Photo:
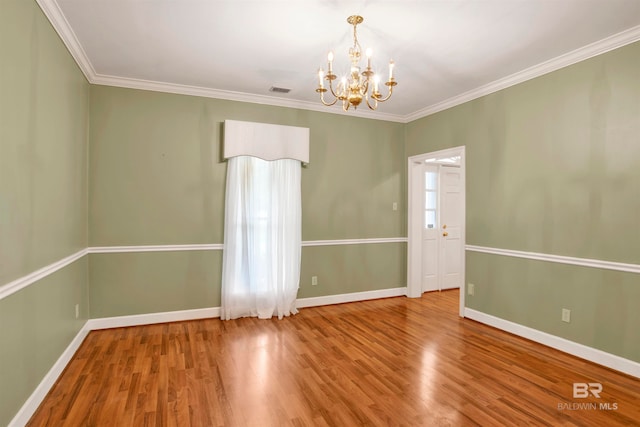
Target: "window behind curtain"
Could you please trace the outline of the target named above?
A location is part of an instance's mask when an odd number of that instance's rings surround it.
[[[285,159],[266,161],[249,155],[230,158],[228,164],[225,215],[225,244],[223,256],[222,297],[222,319],[229,319],[248,316],[269,318],[276,314],[280,318],[296,313],[295,302],[299,284],[301,245],[301,216],[300,161]]]

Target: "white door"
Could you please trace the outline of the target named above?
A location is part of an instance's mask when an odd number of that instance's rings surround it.
[[[463,208],[462,177],[460,167],[443,165],[440,168],[440,199],[441,203],[440,214],[440,222],[441,226],[439,251],[440,265],[440,289],[461,288],[463,261],[462,256],[463,252],[462,247]]]
[[[461,228],[462,211],[461,172],[458,166],[435,164],[424,164],[423,192],[422,243],[421,282],[422,292],[426,292],[460,287],[462,273]]]
[[[422,292],[440,290],[441,287],[439,274],[440,266],[439,244],[440,239],[439,222],[439,178],[438,180],[440,165],[424,165],[423,189],[424,201],[422,208],[422,257],[421,280]]]

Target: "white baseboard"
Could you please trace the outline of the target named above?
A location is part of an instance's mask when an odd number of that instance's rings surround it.
[[[89,330],[96,330],[112,328],[144,325],[209,318],[219,318],[221,312],[219,307],[165,312],[92,319],[88,320],[85,328]],[[360,301],[406,295],[406,287],[400,287],[373,291],[360,292],[309,298],[298,299],[296,304],[297,308],[312,307],[317,306]]]
[[[405,296],[407,291],[407,287],[399,287],[380,290],[350,293],[298,299],[296,303],[296,308],[301,308],[319,306],[353,302],[400,296]]]
[[[60,375],[71,360],[78,349],[89,332],[85,324],[54,364],[34,391],[25,402],[21,408],[8,425],[8,427],[22,427],[28,422],[35,412]]]
[[[502,330],[578,357],[615,370],[635,377],[640,379],[640,363],[609,353],[528,327],[468,308],[465,308],[464,313],[465,317],[497,328]]]
[[[220,317],[220,307],[206,308],[177,311],[154,313],[113,317],[92,319],[87,321],[87,328],[90,330],[96,330],[113,328],[154,324],[181,321]]]

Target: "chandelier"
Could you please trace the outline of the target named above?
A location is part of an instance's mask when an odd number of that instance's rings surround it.
[[[393,78],[394,60],[389,61],[389,79],[384,83],[388,88],[388,93],[384,98],[379,90],[380,78],[371,68],[371,60],[372,52],[371,48],[366,49],[367,65],[365,71],[361,71],[359,63],[362,55],[362,50],[357,38],[357,25],[363,22],[363,17],[356,15],[347,17],[347,22],[353,26],[353,45],[349,50],[349,56],[351,63],[349,76],[342,77],[335,90],[332,82],[338,78],[333,72],[333,52],[328,53],[328,69],[326,75],[321,67],[318,72],[319,85],[316,90],[320,95],[321,102],[327,106],[331,106],[342,100],[342,109],[346,111],[352,106],[355,110],[360,105],[363,99],[371,110],[376,110],[379,102],[383,102],[389,99],[393,92],[393,87],[398,84]],[[329,90],[334,99],[328,103],[325,99],[325,94]],[[325,86],[324,80],[328,80],[328,90]]]

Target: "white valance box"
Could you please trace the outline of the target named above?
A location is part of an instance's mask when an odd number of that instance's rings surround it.
[[[230,120],[224,120],[224,148],[223,155],[225,159],[238,156],[251,156],[260,158],[265,160],[292,159],[298,160],[305,164],[309,163],[309,128]]]

